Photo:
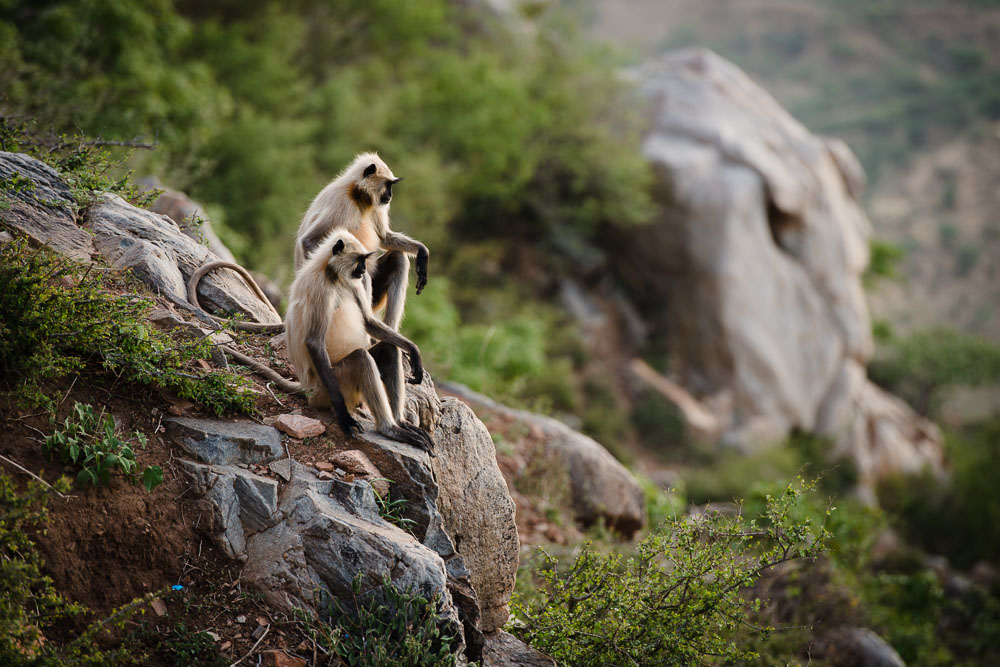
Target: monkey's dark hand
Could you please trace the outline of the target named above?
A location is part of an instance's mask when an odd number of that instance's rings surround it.
[[[402,431],[406,432],[407,436],[404,441],[428,452],[432,457],[436,457],[434,451],[434,443],[429,433],[423,429],[404,422],[400,422],[399,426]]]
[[[337,422],[346,437],[350,439],[360,436],[363,431],[362,425],[347,412],[345,411],[342,413],[337,413]]]
[[[416,273],[417,277],[416,290],[416,294],[420,294],[426,285],[427,281],[429,252],[426,247],[422,246],[418,250],[416,257]]]
[[[411,376],[406,380],[410,384],[417,385],[422,383],[424,372],[421,364],[419,360],[415,361],[411,358]]]

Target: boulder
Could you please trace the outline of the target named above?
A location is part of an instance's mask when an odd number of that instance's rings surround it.
[[[515,581],[520,546],[514,516],[515,509],[504,479],[496,463],[495,450],[489,431],[466,404],[453,398],[444,398],[441,402],[440,417],[434,432],[437,457],[429,461],[440,490],[439,506],[447,531],[470,571],[470,580],[478,596],[482,619],[479,627],[486,633],[501,629],[509,617],[508,603]]]
[[[833,667],[905,667],[905,663],[893,647],[876,633],[866,628],[848,627],[835,629],[819,642],[823,661]]]
[[[714,409],[726,442],[748,451],[781,441],[794,427],[835,436],[837,451],[851,454],[867,479],[900,469],[889,458],[864,452],[908,450],[899,463],[905,468],[939,465],[941,440],[913,412],[898,405],[890,409],[863,375],[873,348],[870,319],[861,280],[869,259],[870,223],[858,201],[865,178],[859,163],[843,142],[813,135],[734,65],[705,49],[684,49],[637,68],[634,75],[651,106],[652,126],[642,145],[656,172],[656,196],[662,206],[659,221],[630,235],[629,252],[634,261],[618,264],[643,312],[671,342],[677,381],[702,404]],[[874,420],[886,427],[886,434],[877,438],[854,425]]]
[[[602,518],[608,525],[629,538],[644,525],[646,516],[644,493],[633,475],[598,442],[555,419],[506,406],[456,383],[443,383],[442,387],[475,409],[484,409],[505,419],[522,423],[528,429],[538,433],[544,445],[543,455],[559,462],[568,475],[571,497],[576,520],[583,525],[590,525]]]
[[[232,422],[215,419],[184,417],[171,417],[163,421],[167,436],[190,455],[205,463],[220,465],[267,463],[284,455],[280,434],[272,427],[242,421]]]
[[[187,306],[187,281],[195,270],[203,264],[220,259],[207,248],[183,233],[175,222],[166,217],[132,206],[116,195],[104,193],[86,216],[83,226],[93,232],[95,245],[102,255],[116,268],[130,268],[134,274],[177,305]],[[269,303],[262,302],[235,272],[222,270],[212,272],[201,280],[198,291],[202,306],[209,311],[241,312],[254,322],[273,323],[280,322],[280,318]]]
[[[556,663],[553,659],[525,644],[505,631],[500,630],[486,635],[483,656],[483,667],[556,667]]]
[[[0,152],[0,182],[5,184],[2,188],[9,207],[0,209],[0,219],[28,236],[35,243],[48,246],[58,252],[79,261],[89,262],[95,250],[91,236],[77,225],[74,209],[76,202],[69,188],[54,169],[45,163],[23,154],[6,152]]]

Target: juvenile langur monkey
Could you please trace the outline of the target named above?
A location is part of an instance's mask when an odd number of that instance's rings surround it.
[[[371,254],[348,230],[334,229],[312,251],[298,269],[291,287],[285,322],[288,352],[304,389],[310,393],[309,404],[314,407],[331,407],[344,433],[351,438],[361,432],[361,427],[348,410],[363,402],[373,414],[378,433],[432,452],[433,442],[426,431],[403,421],[392,409],[375,361],[369,350],[373,338],[383,345],[406,351],[412,371],[409,383],[420,384],[423,374],[420,352],[416,345],[373,316],[367,267]]]
[[[409,271],[409,254],[416,257],[416,293],[420,294],[427,282],[428,251],[425,245],[390,229],[389,210],[393,185],[400,181],[376,153],[362,153],[318,194],[306,212],[297,233],[295,247],[295,267],[297,272],[317,248],[334,230],[345,230],[353,234],[367,252],[373,253],[379,249],[386,251],[374,263],[370,272],[371,310],[384,309],[383,321],[391,330],[398,331],[403,315]],[[386,389],[389,403],[396,421],[402,422],[405,398],[400,348],[383,341],[370,350]]]

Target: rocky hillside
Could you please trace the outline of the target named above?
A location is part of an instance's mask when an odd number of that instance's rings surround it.
[[[256,407],[249,417],[218,419],[193,402],[156,387],[137,394],[92,396],[94,379],[70,383],[57,409],[60,419],[72,399],[92,403],[121,423],[150,434],[141,462],[163,464],[165,482],[152,493],[123,485],[79,491],[80,502],[55,503],[53,531],[40,542],[61,589],[98,610],[172,586],[184,594],[153,600],[153,611],[169,620],[207,625],[225,657],[271,651],[294,665],[310,642],[300,645],[302,618],[329,618],[332,602],[383,596],[383,576],[397,588],[438,600],[436,625],[453,650],[489,665],[544,664],[544,659],[503,631],[519,558],[519,543],[513,503],[488,430],[465,403],[453,397],[438,398],[429,377],[422,385],[408,388],[408,417],[434,435],[435,455],[376,436],[369,421],[364,437],[347,442],[332,423],[332,415],[308,409],[299,397],[277,395],[261,381],[231,390],[250,397]],[[129,270],[154,304],[146,326],[207,336],[288,370],[281,341],[213,333],[201,308],[187,302],[185,283],[196,267],[217,257],[167,217],[132,206],[116,195],[104,194],[84,209],[76,206],[72,192],[52,168],[25,155],[0,152],[0,174],[6,183],[31,183],[7,194],[3,243],[15,243],[20,235],[85,265]],[[630,475],[598,444],[554,423],[540,428],[565,430],[560,439],[542,437],[565,461],[555,465],[573,480],[579,526],[601,519],[632,535],[645,521],[642,493]],[[7,406],[3,456],[53,479],[66,468],[42,456],[33,433],[50,428],[33,416],[19,418],[16,404]],[[198,299],[210,309],[241,313],[252,321],[274,321],[275,313],[236,278],[219,271],[202,283]],[[223,609],[211,593],[222,585],[247,587],[259,601],[249,613],[242,597]],[[189,610],[194,599],[217,615],[210,622]],[[94,572],[106,572],[116,586],[107,590],[94,584]],[[213,363],[229,366],[221,354],[213,354]],[[552,455],[528,450],[527,459]],[[251,613],[258,622],[245,627]]]

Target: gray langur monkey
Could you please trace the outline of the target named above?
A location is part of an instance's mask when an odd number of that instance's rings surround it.
[[[420,294],[427,282],[428,251],[425,245],[390,229],[389,210],[393,186],[400,181],[376,153],[361,153],[317,195],[305,213],[296,237],[295,250],[295,269],[299,270],[324,239],[335,230],[344,230],[351,233],[367,252],[385,251],[374,263],[370,271],[371,307],[374,312],[384,308],[383,321],[391,330],[398,331],[403,316],[409,272],[409,255],[414,255],[416,262],[416,293]],[[386,389],[390,406],[397,422],[402,420],[405,398],[400,348],[387,342],[379,342],[370,351]]]
[[[348,410],[363,402],[373,414],[378,433],[432,452],[434,442],[426,431],[403,421],[392,409],[375,360],[370,352],[372,338],[381,345],[407,351],[412,372],[409,383],[421,383],[423,372],[420,352],[416,345],[373,316],[371,305],[371,295],[367,264],[372,254],[348,230],[334,229],[309,255],[298,269],[290,290],[285,323],[288,353],[296,369],[301,385],[309,394],[309,404],[314,407],[331,407],[344,434],[351,437],[361,433],[361,427]]]

